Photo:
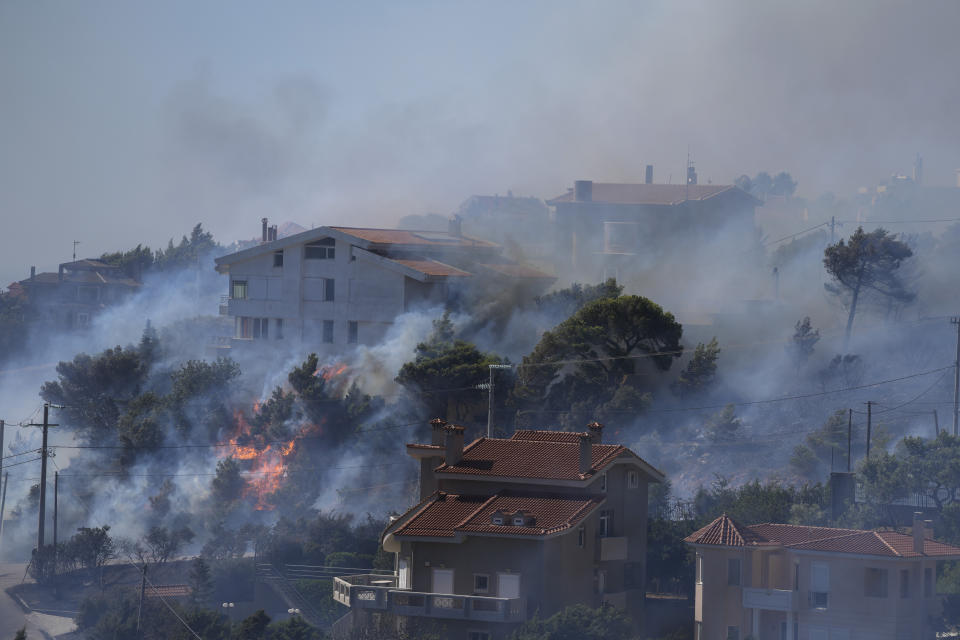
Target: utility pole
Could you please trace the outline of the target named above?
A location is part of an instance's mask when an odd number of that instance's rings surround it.
[[[872,419],[872,401],[866,401],[867,409],[867,428],[866,451],[866,458],[869,458],[870,452],[871,437]]]
[[[52,405],[49,403],[44,403],[43,410],[43,424],[30,423],[28,426],[39,426],[43,428],[42,436],[41,459],[41,468],[39,510],[38,537],[38,543],[37,550],[39,553],[44,545],[45,525],[46,476],[48,451],[48,428],[52,426],[57,426],[59,425],[49,423],[49,410]]]
[[[953,317],[950,322],[957,326],[957,357],[955,361],[955,385],[954,396],[953,419],[953,435],[958,436],[958,417],[960,417],[960,317]]]
[[[487,432],[486,437],[490,438],[492,435],[493,409],[494,405],[494,369],[508,369],[512,368],[512,365],[492,364],[487,367],[489,367],[489,381],[486,386],[488,390],[488,409]]]
[[[136,631],[139,637],[141,619],[142,607],[145,594],[146,578],[147,565],[145,562],[142,568],[142,577],[138,609],[138,613]]]
[[[53,530],[53,546],[56,551],[58,536],[58,471],[55,471],[54,494]]]
[[[851,455],[852,433],[852,418],[853,412],[852,408],[848,408],[848,436],[847,459],[847,472],[851,472]]]
[[[939,437],[939,426],[938,413],[936,409],[934,409],[932,413],[933,413],[935,428],[935,437]]]
[[[0,477],[2,477],[3,458],[4,444],[4,439],[5,421],[0,418]]]
[[[0,542],[2,542],[3,530],[3,525],[5,502],[5,498],[8,484],[9,480],[9,472],[7,472],[4,478],[3,484],[2,497],[0,497]]]

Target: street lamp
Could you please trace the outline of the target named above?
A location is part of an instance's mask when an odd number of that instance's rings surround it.
[[[291,616],[300,615],[301,611],[297,608],[289,608],[287,611]]]
[[[232,623],[233,619],[232,614],[232,610],[235,606],[235,602],[223,602],[221,606],[225,611],[226,614]]]

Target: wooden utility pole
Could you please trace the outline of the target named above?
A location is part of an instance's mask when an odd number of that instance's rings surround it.
[[[41,460],[41,468],[39,510],[38,535],[38,543],[37,550],[40,551],[44,545],[45,535],[45,511],[46,489],[46,479],[48,448],[48,428],[52,426],[57,426],[59,425],[49,423],[49,415],[50,403],[44,403],[43,408],[43,424],[30,423],[30,426],[39,426],[43,428],[42,435]]]
[[[957,326],[957,356],[955,362],[955,385],[954,396],[953,419],[953,435],[958,436],[958,421],[960,421],[960,317],[951,318],[951,323]]]
[[[3,530],[3,525],[5,502],[5,498],[8,484],[9,480],[9,472],[7,472],[4,479],[3,484],[2,496],[0,496],[0,542],[2,542]]]
[[[848,408],[848,436],[847,459],[847,472],[851,472],[851,457],[852,435],[852,418],[853,412],[852,408]]]
[[[871,437],[872,419],[872,401],[867,401],[867,427],[866,450],[866,458],[869,458],[870,452]]]
[[[58,537],[58,471],[55,471],[54,494],[53,530],[53,544],[56,554],[56,549]]]
[[[0,418],[0,477],[2,477],[3,458],[4,444],[4,439],[5,421]]]
[[[146,577],[147,565],[145,562],[142,568],[142,577],[139,601],[136,632],[139,637],[141,622],[142,606],[145,595]]]

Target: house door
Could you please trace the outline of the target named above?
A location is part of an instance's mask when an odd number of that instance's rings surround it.
[[[432,593],[454,594],[454,569],[433,569],[432,576]]]
[[[410,569],[408,560],[405,558],[400,558],[398,564],[398,589],[410,589]]]
[[[504,598],[520,598],[520,593],[519,585],[520,583],[520,574],[501,574],[497,574],[497,597]]]

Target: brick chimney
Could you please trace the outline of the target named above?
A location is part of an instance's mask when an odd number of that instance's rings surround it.
[[[464,444],[464,427],[456,425],[447,425],[444,427],[445,433],[445,464],[450,465],[455,465],[462,461]]]
[[[443,446],[445,443],[444,433],[447,422],[438,417],[430,421],[431,431],[431,444]]]
[[[588,433],[590,434],[593,444],[602,444],[602,434],[604,425],[598,422],[594,421],[587,425],[588,429]]]
[[[588,202],[592,201],[592,188],[593,184],[591,180],[577,180],[574,184],[574,197],[577,202]]]
[[[262,236],[261,241],[264,243],[268,241],[268,218],[264,217],[262,220]]]
[[[30,271],[30,278],[31,280],[35,279],[36,273],[36,268],[35,266],[31,266]]]
[[[582,475],[588,473],[592,467],[592,437],[590,433],[579,433],[579,471]]]
[[[913,551],[917,553],[923,553],[925,536],[925,525],[922,512],[914,512],[912,531],[913,543]]]

